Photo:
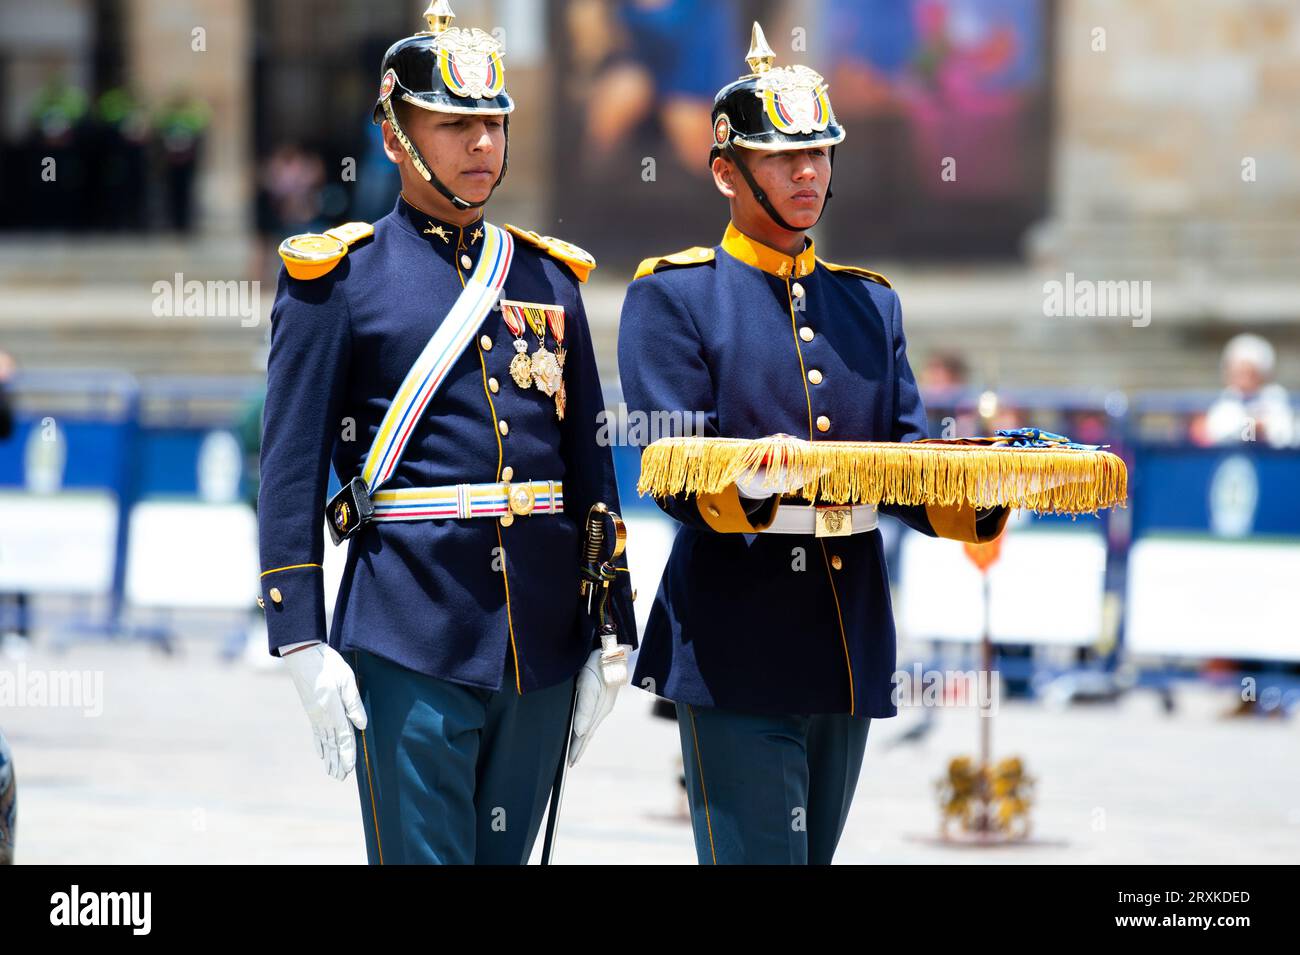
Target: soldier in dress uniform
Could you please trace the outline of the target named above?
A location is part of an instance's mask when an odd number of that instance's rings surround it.
[[[374,224],[354,223],[285,240],[272,326],[259,493],[261,593],[272,653],[284,657],[309,716],[326,770],[341,781],[355,768],[370,862],[521,863],[528,859],[563,751],[575,762],[626,676],[627,645],[604,640],[579,604],[581,526],[594,503],[619,507],[611,454],[595,437],[603,400],[579,286],[596,263],[587,253],[561,240],[485,221],[482,209],[505,174],[509,112],[501,45],[486,32],[451,27],[452,11],[440,0],[425,13],[429,29],[395,43],[384,56],[374,121],[381,124],[387,156],[399,167],[403,189],[391,213]],[[349,545],[327,644],[322,581],[323,529]],[[626,563],[620,564],[608,604],[627,643],[635,640]],[[343,487],[326,502],[330,463]]]
[[[895,630],[875,506],[825,507],[802,498],[774,468],[716,494],[684,494],[656,500],[680,525],[643,638],[634,683],[676,702],[698,857],[702,863],[830,863],[854,794],[871,719],[894,716]],[[774,56],[755,23],[747,74],[718,92],[713,109],[714,141],[709,161],[717,189],[729,200],[731,220],[719,247],[697,247],[642,262],[626,296],[620,327],[619,364],[628,409],[669,421],[704,421],[704,435],[754,439],[782,433],[809,440],[910,441],[927,436],[926,415],[908,361],[898,296],[883,275],[821,260],[807,235],[829,199],[833,151],[845,136],[834,117],[823,78],[807,66],[774,67]],[[1006,523],[1006,509],[978,512],[966,506],[880,506],[924,533],[968,541],[992,540]]]

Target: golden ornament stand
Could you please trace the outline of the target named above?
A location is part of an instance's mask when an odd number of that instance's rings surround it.
[[[978,762],[967,756],[957,757],[949,762],[947,774],[935,783],[940,805],[939,841],[946,844],[989,846],[1028,842],[1031,828],[1029,811],[1032,804],[1034,779],[1027,774],[1022,760],[1014,755],[993,763],[991,738],[992,714],[987,712],[988,700],[982,700],[980,716],[980,749]],[[963,545],[968,557],[982,575],[983,617],[981,636],[981,667],[983,674],[993,674],[993,651],[991,635],[989,569],[1000,557],[1001,541],[1001,537],[985,543]]]

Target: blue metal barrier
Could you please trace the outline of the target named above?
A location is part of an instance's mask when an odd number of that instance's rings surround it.
[[[8,388],[14,408],[14,432],[8,440],[0,443],[0,488],[46,494],[67,490],[103,490],[115,496],[119,506],[114,549],[112,582],[108,593],[97,595],[105,598],[105,614],[100,620],[78,619],[78,626],[105,627],[117,621],[122,606],[128,526],[122,515],[126,514],[138,423],[138,385],[130,375],[115,371],[90,370],[50,372],[18,372]]]
[[[1279,626],[1295,631],[1269,603],[1292,592],[1284,579],[1275,588],[1260,580],[1255,569],[1288,566],[1300,556],[1300,448],[1276,449],[1249,440],[1210,446],[1196,443],[1199,420],[1218,396],[1217,392],[1148,393],[1135,398],[1129,424],[1133,454],[1131,494],[1133,500],[1132,563],[1125,562],[1125,655],[1138,661],[1139,683],[1166,689],[1189,678],[1227,686],[1253,685],[1259,713],[1300,711],[1300,637],[1269,640]],[[1154,583],[1150,574],[1173,557],[1181,591]],[[1200,623],[1218,613],[1226,623],[1218,640],[1218,626]],[[1154,623],[1164,600],[1165,634]],[[1196,602],[1209,599],[1212,613],[1195,612]],[[1189,635],[1204,628],[1214,631],[1209,639]]]
[[[144,499],[171,498],[198,499],[206,493],[200,464],[205,448],[215,433],[231,432],[263,384],[258,376],[154,379],[143,383],[119,372],[21,373],[12,384],[16,415],[16,434],[0,446],[0,488],[40,490],[101,489],[112,494],[120,507],[111,587],[102,619],[80,622],[83,629],[120,633],[131,508]],[[1212,394],[1143,396],[1131,402],[1118,393],[1012,389],[998,393],[996,426],[1035,424],[1089,443],[1105,443],[1130,462],[1131,509],[1103,513],[1099,526],[1107,545],[1106,591],[1121,603],[1127,598],[1128,556],[1131,542],[1171,531],[1222,539],[1226,527],[1246,526],[1234,540],[1300,539],[1300,452],[1253,447],[1197,448],[1186,445],[1180,419],[1204,411]],[[1125,640],[1122,630],[1106,652],[1088,652],[1065,667],[1036,660],[1033,652],[1001,654],[1005,676],[1025,684],[1077,668],[1111,671],[1119,664]],[[965,391],[926,395],[934,434],[978,432],[981,392]],[[636,494],[640,448],[616,443],[612,448],[624,512],[658,514],[653,502]],[[1188,673],[1187,668],[1153,666],[1142,677],[1153,684]],[[1248,518],[1241,517],[1240,484],[1244,479],[1254,483]],[[616,413],[621,397],[616,385],[606,390],[607,408]],[[1049,527],[1070,517],[1037,517],[1034,523]],[[247,474],[238,486],[238,494],[248,498]],[[1215,504],[1216,480],[1223,500]],[[61,450],[51,456],[47,443]]]
[[[123,619],[132,509],[142,500],[161,497],[198,499],[204,491],[199,465],[206,442],[213,434],[232,430],[240,410],[261,386],[259,378],[160,378],[141,382],[124,372],[65,370],[54,372],[26,372],[16,375],[9,389],[15,410],[15,432],[7,442],[0,442],[0,488],[39,495],[74,490],[99,490],[112,494],[117,510],[111,586],[107,593],[84,596],[104,599],[101,613],[75,615],[60,640],[72,635],[115,637],[129,632]],[[134,628],[129,633],[165,642],[169,636],[163,630]],[[246,492],[246,475],[234,475],[234,494]]]

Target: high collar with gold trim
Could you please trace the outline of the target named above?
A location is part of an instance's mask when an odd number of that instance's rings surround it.
[[[412,204],[404,195],[399,194],[395,211],[399,219],[429,243],[434,250],[448,258],[455,252],[476,252],[482,242],[484,234],[484,220],[481,215],[477,220],[464,226],[460,226],[431,216]]]
[[[806,247],[798,256],[792,257],[761,243],[738,230],[733,223],[729,223],[721,245],[722,249],[741,262],[781,278],[802,278],[814,270],[816,262],[814,243],[811,239],[806,239]]]

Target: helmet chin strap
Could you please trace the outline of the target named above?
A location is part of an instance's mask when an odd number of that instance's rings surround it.
[[[760,187],[733,143],[728,142],[722,151],[740,171],[742,176],[756,200],[777,226],[787,231],[797,233],[807,231],[819,222],[831,197],[830,182],[828,181],[825,200],[817,219],[808,228],[799,228],[788,223],[777,211],[764,190]],[[831,165],[833,174],[834,146],[831,146]]]
[[[390,99],[386,99],[383,104],[385,117],[390,123],[396,137],[410,158],[417,172],[427,181],[456,208],[463,210],[479,208],[487,203],[504,178],[508,165],[509,136],[508,131],[509,115],[503,116],[505,135],[505,146],[502,169],[488,196],[479,202],[470,202],[453,193],[433,172],[419,150],[409,138],[399,122]]]

